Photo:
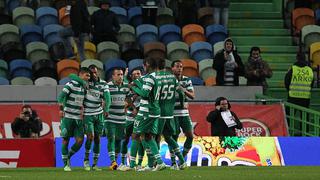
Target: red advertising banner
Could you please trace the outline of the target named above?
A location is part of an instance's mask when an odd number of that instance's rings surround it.
[[[55,158],[54,151],[54,141],[51,139],[0,139],[0,168],[6,168],[29,167],[54,167]]]
[[[238,136],[286,136],[288,135],[285,121],[283,108],[280,104],[270,105],[256,105],[236,104],[232,104],[232,111],[234,111],[240,119],[244,126],[242,129],[237,131]],[[60,137],[60,120],[58,110],[58,106],[55,104],[32,104],[32,108],[36,110],[43,123],[43,130],[41,133],[41,137],[47,138]],[[206,117],[210,111],[214,108],[213,104],[198,104],[190,103],[189,108],[192,121],[193,121],[195,134],[199,136],[211,136],[210,129],[211,124],[206,121]],[[0,104],[0,138],[13,138],[14,136],[11,129],[11,123],[20,113],[22,105],[20,104],[10,104],[8,105]]]
[[[278,104],[270,105],[256,105],[236,104],[232,104],[232,108],[231,110],[235,112],[243,124],[243,128],[241,130],[237,130],[237,134],[240,136],[288,136],[286,121],[285,123],[285,117],[282,105]],[[190,115],[194,125],[194,131],[196,135],[201,136],[210,136],[211,134],[210,130],[211,124],[206,121],[206,118],[210,111],[214,110],[214,104],[189,104]]]

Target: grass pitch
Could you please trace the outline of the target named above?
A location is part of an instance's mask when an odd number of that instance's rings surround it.
[[[91,180],[106,179],[114,179],[119,180],[124,179],[129,180],[133,179],[140,180],[179,180],[196,179],[198,180],[203,179],[218,180],[223,179],[242,180],[255,179],[259,180],[266,179],[270,180],[279,179],[302,180],[320,179],[320,167],[309,166],[299,167],[295,166],[287,167],[249,167],[240,166],[236,167],[192,167],[185,170],[178,171],[167,169],[157,172],[129,172],[111,171],[104,168],[103,171],[91,171],[89,172],[85,171],[81,168],[73,168],[71,172],[65,172],[60,168],[30,168],[8,169],[0,169],[0,180],[32,180],[37,179],[41,180],[62,179],[74,180],[81,179]]]

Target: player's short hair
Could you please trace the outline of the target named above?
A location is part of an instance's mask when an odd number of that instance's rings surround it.
[[[182,63],[182,61],[180,60],[175,60],[171,63],[171,67],[174,67],[175,63]]]
[[[259,47],[255,46],[253,47],[252,47],[250,51],[250,55],[251,55],[253,51],[259,51],[257,52],[261,53],[261,51]]]
[[[78,72],[78,74],[87,73],[91,74],[89,73],[91,72],[89,68],[85,67],[81,67]]]
[[[113,76],[116,70],[122,70],[120,71],[124,72],[123,68],[117,67],[116,67],[112,69],[112,74]]]
[[[88,67],[90,70],[96,68],[98,69],[98,67],[96,65],[92,64]]]
[[[147,57],[146,59],[145,57],[145,61],[150,65],[150,68],[154,70],[155,69],[159,69],[161,70],[165,68],[165,59],[164,59],[160,57]]]
[[[28,104],[26,104],[22,106],[21,110],[25,109],[23,108],[28,108],[32,109],[30,105]]]

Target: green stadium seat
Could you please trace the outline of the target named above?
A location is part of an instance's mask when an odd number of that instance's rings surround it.
[[[118,43],[121,45],[127,42],[132,42],[136,41],[135,30],[136,29],[132,26],[127,24],[120,24],[120,28],[121,27],[118,34],[117,39],[118,39]]]
[[[25,77],[17,77],[12,79],[11,80],[11,85],[33,85],[33,81],[29,78]]]
[[[20,41],[19,30],[17,26],[10,24],[3,24],[1,25],[0,26],[0,44],[3,45],[11,42],[15,42],[19,43]]]
[[[81,67],[89,67],[90,65],[94,65],[98,67],[98,73],[101,79],[104,79],[105,77],[105,75],[103,64],[102,62],[96,59],[87,59],[81,62]]]
[[[96,11],[100,9],[99,7],[94,6],[90,6],[88,7],[88,11],[90,15],[90,16]]]
[[[0,60],[0,77],[7,78],[8,74],[8,65],[6,61],[1,59]]]
[[[179,41],[175,41],[170,43],[167,45],[167,56],[169,60],[174,61],[174,60],[187,59],[189,58],[189,48],[187,44],[183,42]]]
[[[27,59],[29,59],[32,63],[33,64],[41,60],[45,59],[50,60],[49,50],[47,44],[46,44],[42,42],[32,42],[27,44],[26,49]]]
[[[312,43],[319,42],[320,40],[320,26],[316,25],[307,25],[303,27],[301,31],[301,42],[303,43],[305,52],[308,52],[309,48]]]
[[[200,77],[204,80],[208,79],[210,77],[216,77],[216,69],[215,71],[212,67],[213,61],[213,59],[205,59],[203,60],[198,63],[199,67],[199,71]]]
[[[13,24],[14,24],[19,27],[23,25],[35,24],[35,15],[34,10],[28,7],[18,7],[14,9],[12,15],[13,20]]]
[[[97,45],[97,57],[100,61],[105,62],[110,59],[119,58],[120,56],[120,52],[119,45],[116,43],[109,41],[105,41],[100,43]]]
[[[175,23],[175,19],[173,15],[173,11],[169,8],[158,8],[157,13],[156,23],[159,28],[161,25],[168,24],[173,24]]]

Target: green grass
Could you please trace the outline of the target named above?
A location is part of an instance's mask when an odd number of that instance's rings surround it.
[[[240,180],[257,179],[261,180],[264,179],[288,179],[292,180],[294,179],[298,180],[305,179],[309,180],[314,179],[320,179],[320,167],[308,166],[309,167],[304,166],[278,167],[249,167],[239,166],[237,167],[192,167],[182,171],[166,170],[158,172],[130,172],[110,171],[105,168],[99,172],[87,172],[80,168],[76,168],[71,172],[65,172],[60,168],[30,168],[8,169],[0,169],[0,180],[8,179],[9,180],[17,179],[21,180],[36,179],[46,180],[55,179],[68,179],[72,180],[77,179],[91,179],[95,180],[100,179],[118,179],[116,180],[125,179],[155,180],[157,179],[166,180],[207,179],[215,180],[224,179]]]

